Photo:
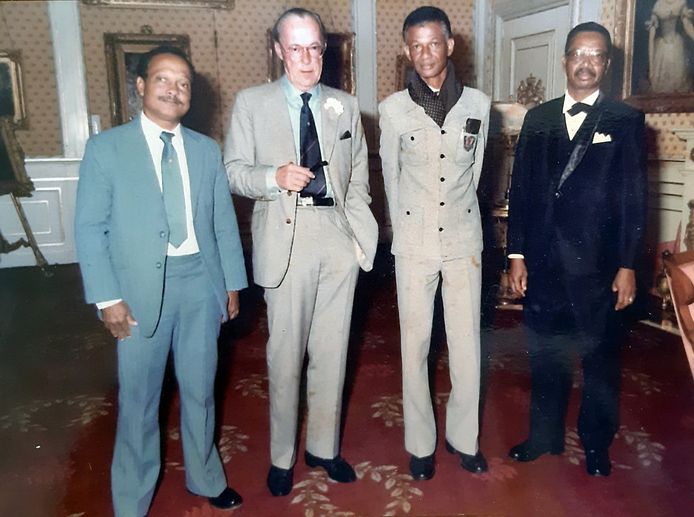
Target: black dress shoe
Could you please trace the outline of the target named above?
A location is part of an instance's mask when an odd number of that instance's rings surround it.
[[[330,478],[338,482],[345,483],[356,481],[356,475],[352,467],[339,455],[332,459],[325,459],[317,457],[306,451],[305,454],[305,463],[310,467],[321,467],[325,469]]]
[[[472,473],[482,473],[488,470],[487,462],[480,450],[474,455],[469,455],[461,452],[456,449],[446,440],[445,444],[446,450],[450,453],[459,455],[461,461],[460,463],[462,468]]]
[[[269,490],[273,496],[285,496],[289,494],[293,485],[293,468],[287,469],[283,469],[272,465],[268,472],[267,485]]]
[[[611,469],[611,464],[607,449],[600,449],[598,450],[586,450],[586,468],[589,475],[594,476],[609,476]]]
[[[208,498],[209,503],[216,508],[224,510],[235,508],[241,505],[243,501],[242,497],[236,491],[229,487],[227,487],[217,496]]]
[[[433,454],[425,457],[419,457],[412,455],[410,459],[409,466],[411,474],[414,480],[418,481],[423,480],[428,480],[432,478],[435,471]]]
[[[541,447],[533,445],[527,440],[511,448],[509,452],[509,457],[517,461],[524,462],[528,462],[533,461],[545,454],[559,455],[564,452],[564,445],[562,444],[558,446],[557,445],[550,447]]]

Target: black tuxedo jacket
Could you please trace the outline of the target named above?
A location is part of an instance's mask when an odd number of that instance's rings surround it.
[[[529,111],[525,118],[516,149],[511,188],[508,235],[508,253],[523,253],[528,271],[528,290],[526,303],[536,301],[552,304],[557,301],[541,291],[545,289],[559,290],[557,280],[567,290],[577,292],[578,299],[569,301],[583,304],[588,312],[591,301],[600,296],[611,298],[611,283],[619,267],[634,268],[638,257],[646,220],[647,181],[643,113],[626,105],[600,96],[573,140],[569,140],[563,113],[563,97],[545,103]]]

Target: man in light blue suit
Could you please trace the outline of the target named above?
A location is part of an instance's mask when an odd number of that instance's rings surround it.
[[[214,507],[226,509],[241,505],[242,497],[227,485],[219,453],[213,441],[215,416],[214,383],[217,365],[217,340],[221,323],[239,313],[238,291],[248,286],[236,218],[218,145],[213,140],[181,126],[180,119],[189,109],[194,69],[184,53],[172,47],[159,47],[144,56],[138,68],[137,90],[143,101],[143,113],[131,122],[89,139],[80,171],[75,221],[77,250],[88,303],[96,303],[106,328],[118,339],[119,414],[112,468],[112,492],[115,516],[142,517],[148,511],[160,470],[159,401],[166,363],[172,349],[181,400],[181,426],[187,490],[207,498]]]

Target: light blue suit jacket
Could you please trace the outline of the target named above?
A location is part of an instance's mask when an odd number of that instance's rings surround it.
[[[142,335],[149,337],[154,334],[161,311],[169,230],[162,196],[149,150],[139,118],[89,139],[81,166],[77,195],[75,226],[77,254],[82,274],[87,302],[92,303],[121,298],[128,304]],[[202,260],[219,303],[220,316],[227,317],[227,291],[237,291],[248,286],[236,217],[219,148],[216,141],[182,126],[182,134],[189,171],[193,222]]]

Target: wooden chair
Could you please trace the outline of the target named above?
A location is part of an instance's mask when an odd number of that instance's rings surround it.
[[[681,336],[691,371],[694,378],[694,350],[693,346],[694,340],[694,250],[679,253],[662,255],[666,274]]]

